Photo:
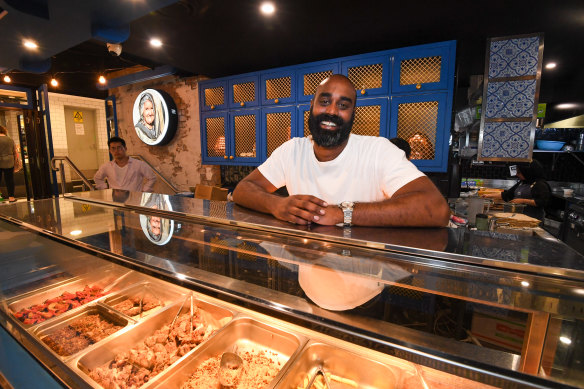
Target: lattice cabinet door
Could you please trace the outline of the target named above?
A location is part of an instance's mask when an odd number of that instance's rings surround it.
[[[202,111],[219,110],[227,108],[227,81],[204,81],[199,84],[200,95],[200,105]]]
[[[421,170],[427,172],[443,172],[447,171],[449,130],[447,125],[448,119],[446,114],[447,92],[391,97],[390,132],[389,137],[399,137],[407,141],[411,148],[411,161]]]
[[[306,102],[311,100],[319,84],[328,77],[339,72],[339,62],[329,62],[323,64],[301,68],[297,70],[296,76],[297,80],[297,102]]]
[[[291,136],[305,137],[310,135],[308,124],[308,120],[310,111],[310,104],[302,104],[298,106],[297,113],[297,117],[298,129],[296,135]]]
[[[342,62],[342,74],[346,75],[352,82],[355,86],[358,98],[379,95],[387,95],[388,91],[390,67],[389,64],[389,56],[378,56],[374,57],[366,58],[355,60]]]
[[[272,107],[262,109],[262,136],[265,140],[262,145],[262,160],[267,159],[275,149],[296,135],[297,131],[297,108],[294,106],[288,106],[286,107]]]
[[[244,108],[258,106],[259,104],[259,89],[258,76],[246,76],[234,78],[229,80],[229,108]]]
[[[262,105],[281,105],[294,103],[296,100],[296,81],[295,72],[292,68],[291,70],[261,74],[261,101]]]
[[[223,163],[228,160],[229,141],[228,136],[228,114],[225,110],[221,112],[203,112],[201,116],[201,131],[202,149],[201,151],[203,164],[212,164]]]
[[[243,110],[234,111],[229,114],[230,130],[230,145],[228,158],[229,162],[241,165],[257,165],[260,161],[260,109],[247,109]]]
[[[447,46],[434,48],[421,48],[400,50],[395,56],[393,62],[393,66],[392,93],[398,93],[424,91],[446,89],[448,85],[450,66],[449,62],[451,46]]]
[[[355,109],[355,117],[352,129],[352,133],[360,135],[388,137],[389,133],[388,110],[388,98],[377,97],[377,98],[361,99],[357,98],[357,103]]]

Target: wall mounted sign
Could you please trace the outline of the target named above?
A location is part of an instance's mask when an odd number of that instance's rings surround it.
[[[163,218],[157,215],[149,215],[141,214],[139,217],[141,227],[147,239],[154,244],[162,246],[168,243],[172,237],[175,227],[175,221],[171,219]],[[153,193],[143,193],[140,204],[144,207],[162,211],[172,211],[172,209],[168,195],[157,194]],[[181,227],[177,224],[177,229]]]
[[[177,125],[177,111],[176,106],[171,96],[164,91],[152,89],[146,89],[139,94],[135,101],[133,109],[133,119],[137,135],[145,144],[153,146],[167,144],[173,137],[176,131]]]

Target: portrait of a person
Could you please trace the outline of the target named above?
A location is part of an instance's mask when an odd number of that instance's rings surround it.
[[[170,240],[174,227],[174,221],[155,215],[147,215],[143,214],[139,216],[142,229],[148,239],[153,243],[159,245],[164,245]],[[160,210],[171,210],[170,204],[168,199],[168,195],[149,193],[144,193],[141,201],[141,205],[148,208]]]
[[[161,134],[164,127],[164,111],[159,98],[153,93],[145,91],[140,95],[137,107],[135,106],[134,118],[138,117],[135,125],[135,129],[140,139],[147,143],[151,143],[157,141]]]

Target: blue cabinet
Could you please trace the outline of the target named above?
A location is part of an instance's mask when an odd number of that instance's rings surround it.
[[[267,159],[275,149],[292,137],[296,137],[299,127],[297,124],[297,110],[296,106],[286,106],[284,107],[270,107],[262,109],[262,120],[261,133],[266,142],[262,142],[261,156],[262,160]]]
[[[404,93],[421,92],[433,90],[443,90],[447,89],[449,82],[453,77],[454,73],[454,59],[451,53],[452,45],[446,45],[437,47],[428,47],[405,49],[401,50],[395,54],[393,61],[392,93]]]
[[[391,98],[390,129],[389,137],[399,137],[407,141],[412,149],[411,160],[420,170],[427,172],[434,172],[445,171],[448,159],[448,150],[450,113],[447,109],[447,100],[448,94],[444,92],[399,96]]]
[[[325,63],[320,63],[317,65],[302,67],[296,72],[297,84],[297,102],[307,102],[311,100],[319,84],[325,79],[335,74],[339,73],[339,62],[327,62]]]
[[[296,81],[295,72],[292,68],[288,70],[273,72],[268,72],[261,75],[261,101],[262,105],[282,105],[294,103],[296,100]]]
[[[259,105],[259,100],[258,75],[253,75],[251,76],[246,76],[229,79],[229,108],[234,108],[238,109],[250,107],[254,107]]]
[[[228,104],[227,103],[227,81],[222,81],[210,80],[200,84],[200,103],[201,111],[218,110],[226,109]]]
[[[310,103],[319,84],[326,78],[334,74],[343,73],[355,84],[357,95],[353,133],[363,135],[404,138],[412,146],[415,164],[424,172],[445,172],[447,168],[451,113],[454,85],[455,41],[437,43],[340,58],[204,81],[200,83],[202,158],[203,164],[242,165],[259,165],[269,157],[274,149],[292,137],[309,136],[308,122]]]
[[[390,64],[389,55],[367,57],[360,59],[342,62],[342,73],[349,78],[356,88],[358,97],[367,97],[379,95],[387,95],[390,75]]]

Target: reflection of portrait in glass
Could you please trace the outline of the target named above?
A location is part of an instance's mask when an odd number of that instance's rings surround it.
[[[155,90],[146,90],[140,95],[134,107],[134,111],[135,129],[140,139],[146,143],[150,144],[157,141],[162,134],[164,129],[165,115],[162,101]]]
[[[157,215],[144,215],[143,213],[140,217],[140,222],[143,232],[150,241],[158,245],[163,245],[169,242],[174,229],[174,220],[163,218]],[[171,211],[171,208],[168,195],[149,193],[143,193],[141,201],[141,206],[157,210],[162,210]]]

